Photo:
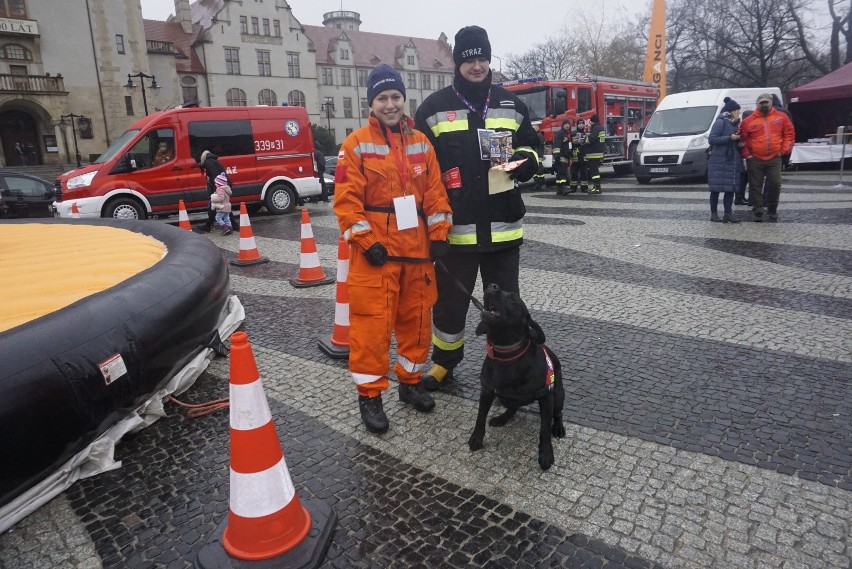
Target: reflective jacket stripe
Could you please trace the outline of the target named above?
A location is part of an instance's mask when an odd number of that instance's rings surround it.
[[[354,148],[354,152],[359,156],[363,158],[374,157],[378,157],[380,158],[386,156],[390,153],[390,149],[388,145],[379,145],[369,142],[361,142]]]
[[[523,238],[523,224],[521,219],[515,222],[491,222],[490,226],[491,232],[491,241],[494,243],[510,241]],[[451,244],[460,245],[477,245],[476,224],[469,224],[467,225],[454,225],[450,231],[448,239]]]
[[[452,215],[441,212],[432,215],[428,217],[427,222],[427,226],[431,227],[436,224],[447,221],[452,225]]]
[[[464,344],[464,331],[456,334],[451,334],[443,332],[436,328],[433,329],[432,340],[433,345],[445,351],[451,351],[461,348]]]
[[[368,221],[359,221],[352,226],[344,232],[344,238],[348,241],[352,233],[359,233],[367,231],[371,231],[371,227]]]
[[[353,382],[359,385],[376,381],[382,378],[382,375],[377,375],[358,373],[352,373]]]
[[[398,355],[397,362],[406,372],[411,373],[415,373],[422,370],[425,366],[425,362],[413,362],[401,355]]]

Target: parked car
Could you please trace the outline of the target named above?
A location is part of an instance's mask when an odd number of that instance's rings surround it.
[[[53,184],[40,178],[27,174],[10,171],[0,171],[0,217],[53,217],[51,205],[55,198]]]
[[[326,158],[326,166],[324,176],[325,183],[328,190],[329,195],[334,195],[335,170],[338,160],[338,156],[330,156]]]

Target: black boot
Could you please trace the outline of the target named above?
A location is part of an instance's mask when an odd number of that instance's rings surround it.
[[[434,408],[435,404],[433,399],[424,389],[420,382],[413,384],[399,383],[399,401],[413,405],[416,410],[422,412],[429,412]]]
[[[440,365],[433,363],[429,370],[421,376],[421,384],[426,390],[435,391],[439,389],[442,383],[453,379],[453,374],[452,370],[447,369]]]
[[[359,395],[359,406],[362,420],[368,431],[376,433],[383,433],[387,431],[389,427],[389,422],[383,408],[381,395],[371,398],[363,395]]]
[[[745,192],[737,192],[735,193],[735,197],[734,204],[737,205],[750,205],[749,201],[745,198]]]

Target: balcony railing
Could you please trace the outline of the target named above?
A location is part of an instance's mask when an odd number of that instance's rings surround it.
[[[173,54],[175,50],[172,42],[152,40],[146,40],[147,48],[147,52],[150,53]]]
[[[53,93],[51,94],[65,93],[64,80],[62,76],[51,76],[31,75],[27,76],[8,74],[0,74],[0,92],[33,93]]]

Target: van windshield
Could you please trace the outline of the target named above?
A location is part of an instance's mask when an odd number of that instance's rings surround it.
[[[94,161],[94,163],[103,163],[108,161],[121,151],[124,146],[139,132],[139,129],[133,129],[125,132],[108,147],[105,152]]]
[[[695,135],[705,133],[710,127],[717,113],[717,106],[703,106],[699,107],[689,107],[660,110],[654,112],[642,136],[649,138]]]

